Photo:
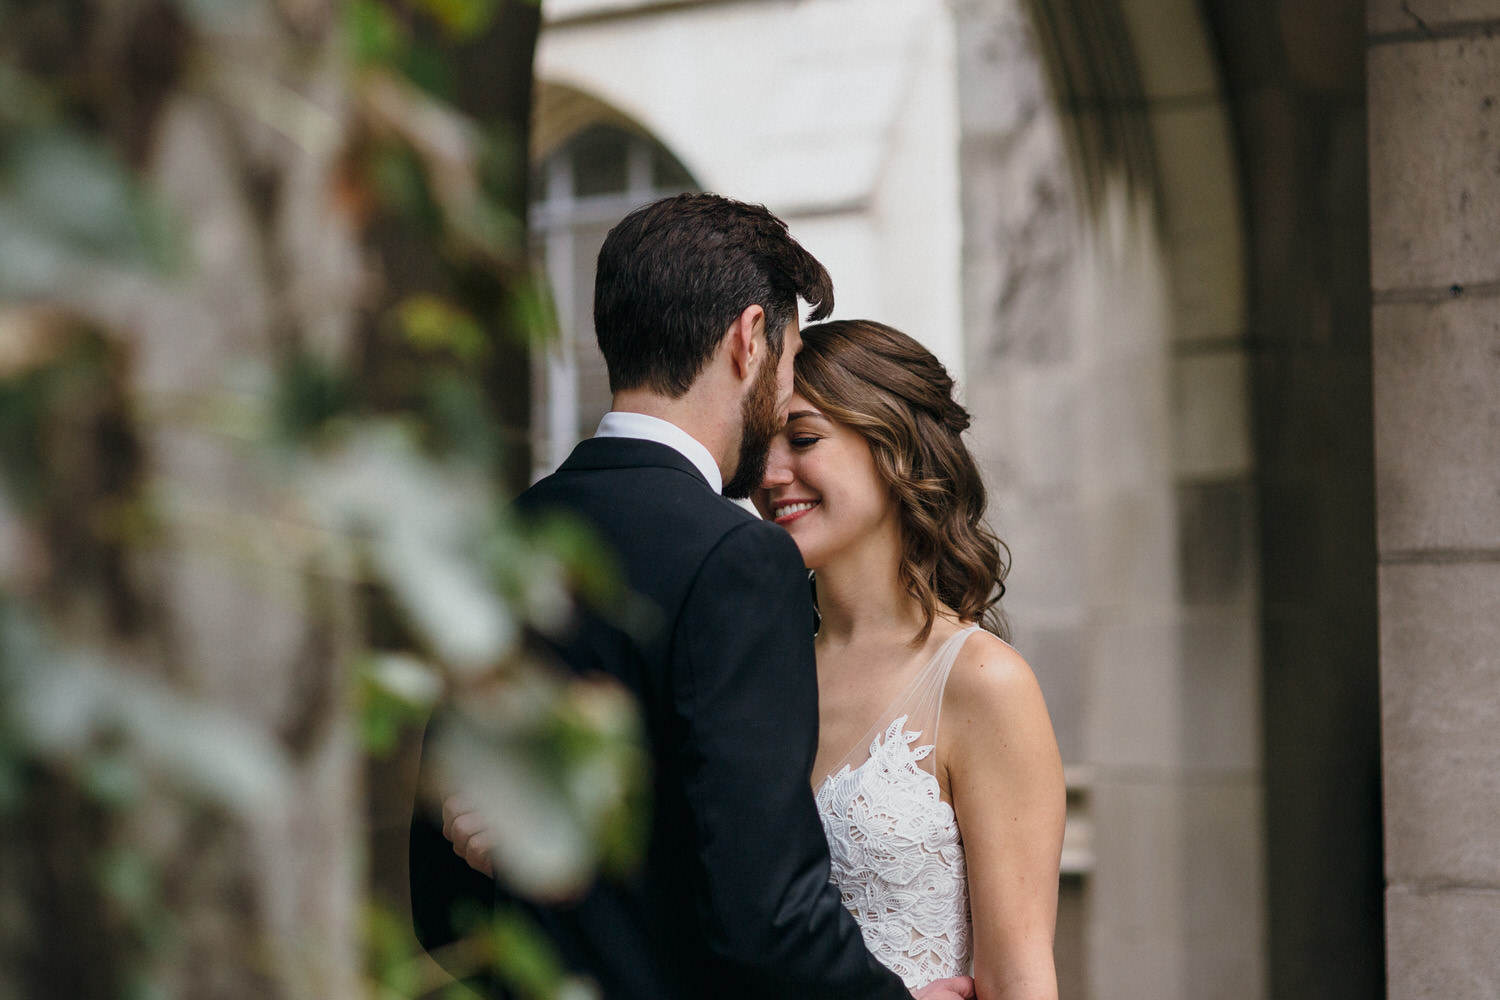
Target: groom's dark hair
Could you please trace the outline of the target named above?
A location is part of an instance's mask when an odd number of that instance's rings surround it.
[[[774,360],[780,357],[784,329],[795,318],[798,297],[812,305],[810,320],[826,318],[833,306],[832,282],[825,268],[789,234],[785,223],[764,208],[706,192],[665,198],[631,212],[608,233],[598,257],[594,309],[596,336],[607,366],[611,391],[646,388],[677,399],[687,392],[734,321],[750,305],[760,305],[766,314],[766,337]]]

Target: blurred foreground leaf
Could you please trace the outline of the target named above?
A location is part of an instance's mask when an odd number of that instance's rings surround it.
[[[168,230],[134,178],[97,138],[63,125],[43,124],[0,131],[0,296],[37,296],[57,293],[82,274],[99,265],[142,269],[165,266],[171,258]]]
[[[533,670],[471,693],[445,716],[433,742],[434,769],[443,788],[466,796],[494,835],[497,872],[521,894],[544,899],[566,899],[584,890],[599,864],[609,871],[626,871],[638,862],[646,816],[647,760],[637,714],[630,696],[614,682],[600,679],[564,679]]]
[[[359,718],[363,745],[371,753],[383,755],[392,751],[403,734],[423,723],[443,692],[444,682],[440,673],[429,665],[410,655],[383,653],[368,657],[361,668],[358,682]]]
[[[0,679],[5,695],[5,725],[31,754],[85,768],[98,759],[99,747],[111,744],[158,780],[166,780],[199,799],[250,817],[271,815],[284,806],[291,773],[283,751],[260,730],[211,704],[186,696],[148,675],[109,668],[94,651],[68,648],[48,638],[43,627],[19,607],[0,603]]]

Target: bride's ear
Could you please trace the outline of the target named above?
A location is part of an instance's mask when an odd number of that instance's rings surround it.
[[[750,305],[743,310],[730,325],[726,335],[727,346],[730,360],[737,378],[746,381],[754,374],[757,363],[764,363],[769,351],[765,336],[765,315],[761,305]]]

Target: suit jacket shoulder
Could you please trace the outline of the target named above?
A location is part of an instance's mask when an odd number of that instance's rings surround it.
[[[783,564],[800,568],[800,562],[784,533],[713,492],[693,464],[675,450],[655,442],[618,438],[582,441],[562,467],[523,493],[515,505],[523,514],[560,513],[576,518],[599,535],[632,592],[646,598],[667,616],[673,616],[705,559],[728,533],[748,529],[751,536],[770,549],[766,557],[794,560]]]

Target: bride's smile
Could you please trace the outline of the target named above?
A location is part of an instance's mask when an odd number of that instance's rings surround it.
[[[785,501],[776,505],[773,509],[773,521],[784,526],[794,520],[799,516],[811,510],[818,505],[819,501],[813,500],[805,501]]]

